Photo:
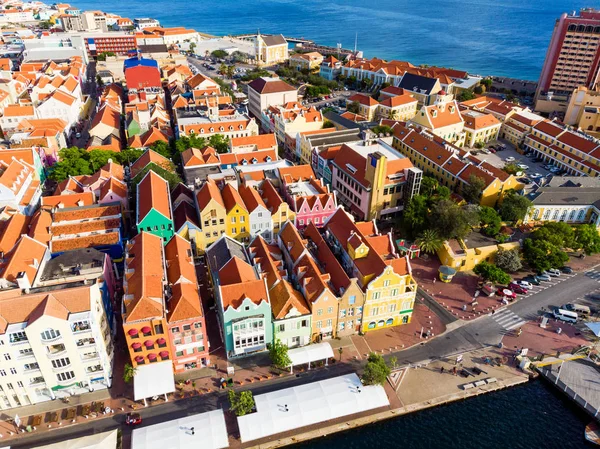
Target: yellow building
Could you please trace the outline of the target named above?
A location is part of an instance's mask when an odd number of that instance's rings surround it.
[[[241,242],[245,243],[249,241],[250,234],[249,230],[250,228],[249,213],[239,193],[232,185],[227,183],[221,192],[227,215],[225,222],[226,226],[226,234],[231,237]]]
[[[572,92],[565,116],[565,123],[576,127],[595,137],[600,137],[600,88],[590,89],[584,86],[580,86]]]
[[[497,244],[495,239],[484,236],[479,233],[473,232],[464,240],[454,240],[445,241],[442,247],[437,252],[438,257],[443,265],[447,265],[459,271],[468,271],[473,270],[476,265],[483,261],[494,263],[495,256],[499,249],[510,250],[521,248],[518,242],[512,242],[501,244]]]
[[[295,212],[290,207],[281,197],[279,193],[273,185],[270,180],[266,179],[262,184],[260,190],[260,195],[268,210],[270,210],[273,230],[273,235],[277,235],[284,224],[288,220],[293,223],[295,219]]]
[[[464,145],[465,138],[464,127],[464,121],[461,115],[456,101],[452,101],[447,103],[439,103],[428,106],[423,106],[421,109],[411,121],[411,122],[428,130],[435,135],[459,147]]]
[[[227,230],[226,224],[227,214],[224,201],[218,186],[209,178],[196,195],[196,205],[198,210],[200,231],[196,233],[196,238],[195,240],[198,252],[201,254],[205,252],[206,248],[220,238]]]
[[[465,140],[465,145],[468,147],[473,147],[477,144],[487,144],[489,141],[497,139],[502,123],[493,115],[472,110],[468,110],[461,113],[464,122]]]
[[[411,268],[407,257],[400,257],[396,252],[391,234],[379,234],[374,222],[354,222],[349,214],[339,208],[327,223],[328,237],[332,241],[334,249],[339,251],[341,261],[343,266],[351,270],[365,294],[364,308],[360,311],[362,316],[361,330],[364,332],[409,323],[411,319],[417,290],[417,285],[411,274]]]
[[[323,55],[317,52],[310,52],[308,53],[297,53],[290,56],[289,61],[289,65],[294,68],[300,71],[304,69],[311,71],[319,67],[324,59]]]
[[[359,108],[358,113],[361,116],[365,117],[367,121],[373,121],[376,117],[377,112],[379,107],[379,102],[370,96],[362,93],[358,93],[347,99],[347,104],[358,103]]]
[[[378,118],[403,121],[408,121],[415,117],[417,113],[418,100],[412,95],[404,94],[402,95],[388,96],[378,104],[377,113]]]
[[[287,61],[289,57],[288,44],[283,35],[273,35],[269,36],[258,34],[255,41],[255,47],[258,65],[265,65],[267,66]]]

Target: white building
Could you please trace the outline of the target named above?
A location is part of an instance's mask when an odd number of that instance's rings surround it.
[[[266,206],[257,189],[243,185],[239,187],[239,192],[249,213],[250,231],[250,235],[253,237],[257,235],[261,236],[266,240],[270,242],[272,238],[272,226],[271,213]]]
[[[135,19],[134,20],[134,25],[137,30],[142,30],[146,28],[149,28],[160,27],[160,24],[158,20],[149,18],[137,18]]]
[[[67,124],[66,129],[67,135],[78,121],[80,112],[82,108],[82,102],[80,98],[69,94],[61,90],[55,90],[51,95],[44,99],[42,103],[39,104],[36,109],[38,117],[44,119],[59,118],[64,120]]]
[[[272,78],[262,77],[255,80],[248,84],[248,89],[249,111],[256,117],[261,117],[263,111],[272,106],[279,106],[291,102],[297,102],[298,98],[298,90],[278,78]]]
[[[17,289],[14,296],[0,298],[0,349],[2,360],[0,371],[0,410],[32,404],[106,388],[111,386],[113,365],[113,348],[108,320],[103,307],[101,293],[97,283],[92,285],[60,290],[52,290],[21,295]]]

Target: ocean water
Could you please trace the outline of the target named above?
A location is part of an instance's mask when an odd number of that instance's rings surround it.
[[[353,48],[357,36],[358,48],[368,57],[392,58],[406,60],[416,64],[438,65],[465,70],[475,74],[508,76],[523,79],[538,80],[555,21],[563,13],[590,6],[599,6],[598,1],[582,0],[306,0],[105,0],[75,0],[72,4],[83,9],[94,10],[100,9],[130,18],[143,17],[157,18],[164,26],[184,26],[214,35],[239,34],[260,31],[266,33],[281,33],[287,36],[308,38],[326,45],[342,44],[344,48]]]
[[[440,407],[430,409],[292,446],[288,449],[329,449],[333,448],[356,449],[395,449],[399,448],[420,449],[530,449],[534,448],[555,449],[580,449],[596,447],[584,440],[584,429],[592,419],[541,379],[524,385],[472,398]]]

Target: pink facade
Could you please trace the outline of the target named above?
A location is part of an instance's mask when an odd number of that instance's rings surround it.
[[[178,373],[188,370],[206,367],[210,365],[208,339],[206,333],[205,319],[201,316],[195,318],[174,322],[168,323],[168,333],[173,349],[173,364],[174,372]]]
[[[308,224],[312,222],[318,227],[322,226],[335,211],[336,207],[335,195],[332,193],[328,193],[329,194],[316,195],[305,197],[299,197],[295,198],[296,212],[295,224],[298,229],[304,229]]]

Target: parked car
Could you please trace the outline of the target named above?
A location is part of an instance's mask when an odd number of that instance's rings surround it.
[[[490,150],[485,148],[481,150],[484,154],[490,154]]]
[[[532,289],[533,288],[533,284],[527,281],[523,280],[515,281],[517,282],[515,283],[521,287],[528,289]]]
[[[537,178],[541,178],[542,176],[541,174],[536,172],[536,174],[535,172],[532,176],[531,174],[530,176],[535,179]]]
[[[489,148],[489,151],[492,153],[496,153],[496,149],[492,148]]]
[[[513,290],[506,288],[499,288],[497,292],[497,295],[502,297],[502,296],[512,300],[516,299],[516,294]]]
[[[561,272],[557,269],[553,268],[549,268],[551,269],[547,270],[550,275],[551,276],[556,277],[560,276]]]
[[[526,185],[528,185],[532,183],[532,181],[530,179],[523,177],[517,179],[518,181]]]
[[[517,164],[518,167],[523,170],[528,170],[529,168],[530,167],[525,164]]]
[[[537,276],[533,275],[531,275],[526,277],[521,281],[524,282],[525,282],[538,286],[541,284],[540,280]]]
[[[573,269],[571,267],[567,266],[563,266],[561,269],[562,272],[566,274],[570,274],[573,273]]]
[[[142,419],[140,414],[138,413],[127,413],[125,423],[130,426],[134,426],[138,425],[142,423]]]
[[[508,157],[504,160],[507,162],[514,162],[515,160],[515,158],[513,157]]]
[[[537,274],[537,278],[541,281],[547,281],[545,282],[551,281],[551,279],[550,275],[546,272],[544,270],[544,272]]]
[[[528,290],[524,287],[514,282],[513,282],[508,285],[509,289],[518,294],[527,294],[528,292]]]

